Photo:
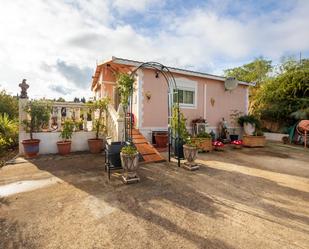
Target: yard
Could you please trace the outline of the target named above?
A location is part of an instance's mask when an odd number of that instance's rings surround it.
[[[142,165],[139,171],[141,179],[139,184],[123,185],[119,178],[119,174],[114,174],[109,183],[103,166],[104,158],[87,154],[73,154],[67,157],[53,156],[44,156],[29,162],[20,159],[19,163],[3,167],[0,171],[0,248],[159,248],[309,248],[309,151],[299,147],[270,143],[264,148],[235,150],[229,149],[224,152],[216,152],[199,154],[199,162],[203,164],[198,171],[190,172],[178,167],[174,164],[162,163]]]

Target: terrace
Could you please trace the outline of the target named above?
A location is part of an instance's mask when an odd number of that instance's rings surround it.
[[[54,155],[42,156],[29,160],[18,158],[13,163],[2,168],[0,172],[0,192],[1,248],[225,248],[307,248],[309,241],[308,237],[309,227],[309,184],[308,151],[303,148],[268,142],[265,148],[244,148],[240,150],[226,148],[225,152],[213,152],[199,155],[200,170],[192,172],[179,168],[175,162],[142,165],[139,172],[141,180],[139,184],[123,185],[119,179],[121,172],[114,172],[109,182],[104,169],[104,157],[86,153],[74,153],[66,157]]]

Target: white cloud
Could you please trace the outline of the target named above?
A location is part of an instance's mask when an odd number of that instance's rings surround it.
[[[165,1],[161,0],[113,0],[112,3],[113,7],[117,8],[119,12],[123,12],[132,11],[132,10],[140,12],[146,10],[146,9],[159,4],[161,6],[163,5]]]
[[[33,97],[59,97],[61,92],[66,94],[67,98],[91,96],[90,90],[84,90],[85,80],[89,74],[89,87],[91,79],[90,69],[94,70],[96,61],[112,57],[112,55],[139,60],[156,60],[168,65],[219,73],[227,66],[236,66],[261,55],[277,60],[285,53],[309,52],[309,32],[307,26],[309,22],[309,2],[303,1],[297,1],[291,11],[275,10],[264,14],[252,15],[252,10],[240,13],[239,16],[224,15],[230,1],[226,1],[219,9],[207,6],[204,8],[183,10],[179,16],[172,12],[167,15],[166,10],[159,11],[157,17],[164,25],[147,34],[141,33],[129,24],[117,19],[114,9],[128,13],[133,10],[142,13],[157,4],[162,7],[166,1],[159,2],[147,0],[136,1],[68,0],[49,0],[45,1],[27,0],[2,1],[0,11],[0,85],[14,93],[18,92],[18,85],[23,78],[27,78],[30,84],[29,95]],[[68,93],[71,88],[73,93]]]

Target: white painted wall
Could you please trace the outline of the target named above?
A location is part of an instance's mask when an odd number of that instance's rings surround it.
[[[267,140],[278,141],[282,141],[282,138],[286,136],[290,136],[288,134],[274,133],[268,133],[264,132],[264,136],[265,136]]]
[[[40,149],[39,154],[53,154],[58,153],[56,142],[61,140],[59,136],[61,132],[42,132],[38,133],[33,133],[33,138],[41,140],[40,145]],[[71,149],[72,152],[77,151],[88,151],[88,142],[87,140],[91,138],[95,138],[95,132],[93,131],[86,132],[84,131],[78,131],[80,132],[75,132],[73,133]],[[23,139],[29,139],[29,133],[21,132],[19,135],[19,152],[22,156],[24,153],[23,147],[21,143]]]

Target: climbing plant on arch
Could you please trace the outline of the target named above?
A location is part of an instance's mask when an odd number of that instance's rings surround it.
[[[167,89],[168,101],[167,105],[168,111],[167,119],[168,123],[168,152],[169,162],[171,159],[171,149],[173,141],[177,143],[180,139],[180,126],[179,122],[180,118],[179,101],[178,94],[178,90],[175,78],[169,68],[157,62],[146,62],[142,63],[131,72],[130,75],[124,76],[122,77],[129,77],[130,80],[126,79],[126,83],[132,85],[125,89],[129,89],[129,92],[124,92],[126,93],[122,96],[126,99],[122,99],[122,103],[125,107],[125,111],[126,117],[129,112],[129,117],[125,124],[125,139],[127,143],[132,143],[132,115],[133,95],[134,89],[133,85],[135,76],[138,70],[145,68],[155,69],[157,74],[161,74],[164,78],[167,85]],[[173,115],[178,117],[178,122],[175,127],[175,123],[172,127],[172,119]],[[180,159],[181,158],[177,157],[178,162],[178,166],[180,166]],[[122,90],[120,86],[120,94]],[[179,150],[179,146],[175,149]],[[180,154],[178,150],[178,155]]]

